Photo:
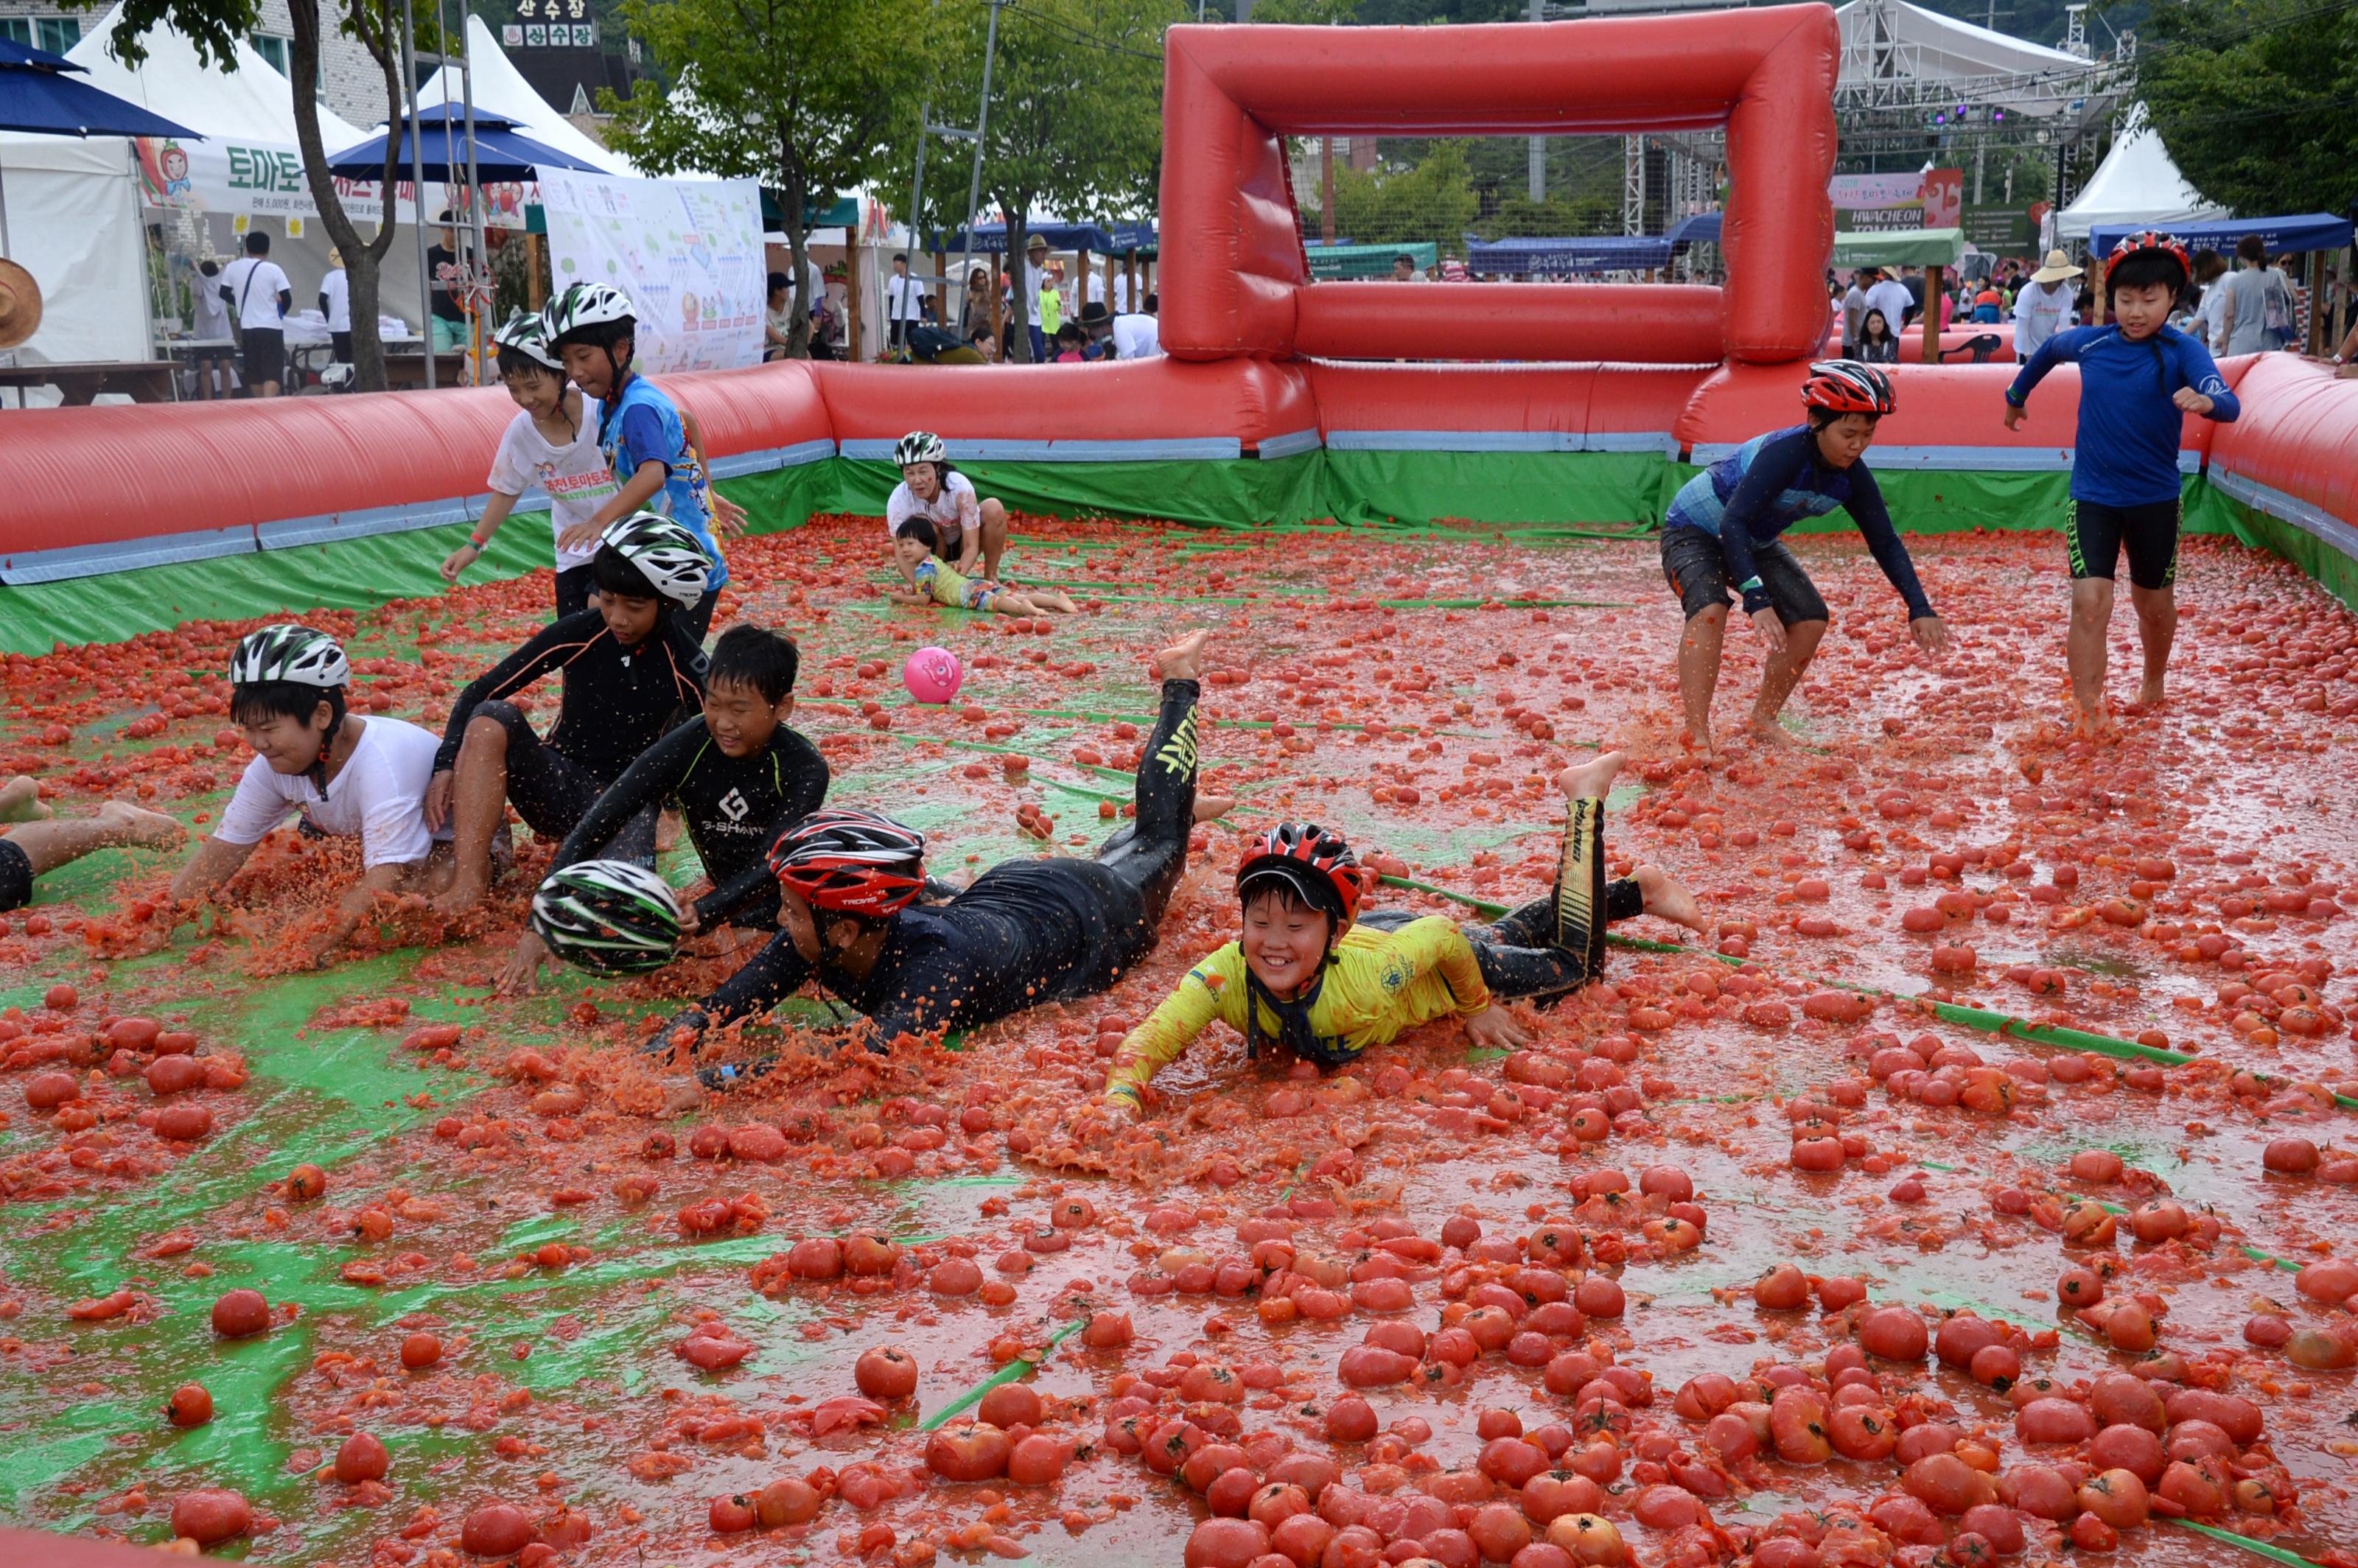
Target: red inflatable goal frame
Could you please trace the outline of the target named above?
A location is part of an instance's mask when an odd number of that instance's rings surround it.
[[[1811,4],[1696,15],[1450,27],[1175,27],[1167,33],[1160,232],[1162,346],[1177,358],[1206,360],[1238,355],[1774,363],[1806,358],[1825,338],[1823,269],[1833,231],[1827,189],[1837,142],[1832,103],[1841,42],[1833,9]],[[1711,128],[1727,125],[1731,187],[1723,228],[1728,286],[1466,285],[1428,291],[1379,283],[1330,282],[1311,289],[1281,137],[1307,135],[1622,134]]]

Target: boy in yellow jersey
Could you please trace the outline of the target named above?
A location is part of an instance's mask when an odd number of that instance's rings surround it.
[[[1558,775],[1568,806],[1563,852],[1553,892],[1485,927],[1465,928],[1445,918],[1357,909],[1372,880],[1342,838],[1314,825],[1283,824],[1268,833],[1238,868],[1235,885],[1242,908],[1243,935],[1200,961],[1116,1052],[1103,1096],[1107,1110],[1120,1119],[1139,1114],[1146,1084],[1217,1018],[1245,1034],[1249,1056],[1268,1038],[1302,1060],[1329,1070],[1417,1025],[1456,1015],[1477,1047],[1511,1050],[1527,1039],[1497,1000],[1554,996],[1585,985],[1600,974],[1606,924],[1643,914],[1702,930],[1699,905],[1687,889],[1654,866],[1639,865],[1630,879],[1606,882],[1603,839],[1604,799],[1626,757],[1612,752]]]

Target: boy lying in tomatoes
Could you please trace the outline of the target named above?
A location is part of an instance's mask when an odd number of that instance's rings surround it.
[[[1248,1055],[1257,1054],[1265,1037],[1322,1070],[1338,1067],[1416,1024],[1461,1016],[1474,1045],[1496,1050],[1520,1047],[1527,1038],[1495,999],[1556,996],[1586,984],[1601,972],[1606,925],[1643,913],[1702,930],[1697,902],[1684,887],[1656,867],[1640,864],[1629,879],[1606,882],[1603,842],[1605,797],[1626,758],[1617,751],[1563,771],[1556,779],[1569,804],[1563,851],[1554,892],[1485,927],[1463,928],[1446,918],[1358,909],[1373,879],[1341,837],[1313,824],[1282,823],[1266,835],[1236,872],[1244,934],[1199,963],[1117,1050],[1103,1095],[1108,1112],[1125,1120],[1140,1113],[1146,1084],[1217,1017],[1246,1034]]]

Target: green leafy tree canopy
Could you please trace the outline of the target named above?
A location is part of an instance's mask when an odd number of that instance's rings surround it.
[[[2320,15],[2315,0],[2185,0],[2151,13],[2149,48],[2138,57],[2138,87],[2158,132],[2182,173],[2205,196],[2248,216],[2313,211],[2343,211],[2358,201],[2358,11],[2345,7]]]

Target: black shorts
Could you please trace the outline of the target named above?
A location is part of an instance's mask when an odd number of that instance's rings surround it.
[[[263,383],[278,383],[284,381],[285,342],[283,330],[245,328],[243,336],[242,374],[250,388]]]
[[[0,912],[12,911],[30,902],[32,896],[35,874],[29,859],[20,847],[5,838],[0,838]]]
[[[538,838],[560,842],[582,818],[608,784],[542,741],[520,708],[502,699],[481,702],[471,717],[494,720],[506,731],[507,798]]]
[[[2121,508],[2074,498],[2067,503],[2065,529],[2072,579],[2114,580],[2121,547],[2125,545],[2133,586],[2151,591],[2173,586],[2180,524],[2180,503],[2177,499]]]
[[[1680,599],[1684,616],[1691,620],[1714,606],[1726,607],[1735,602],[1721,539],[1700,528],[1673,524],[1664,530],[1660,550],[1664,577]],[[1755,566],[1771,604],[1786,626],[1829,620],[1829,610],[1796,557],[1781,542],[1772,541],[1754,545]]]

